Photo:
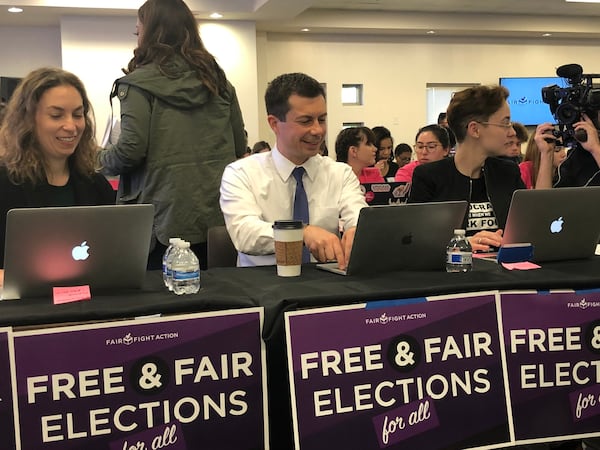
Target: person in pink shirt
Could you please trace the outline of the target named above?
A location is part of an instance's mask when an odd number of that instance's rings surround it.
[[[531,189],[535,188],[537,181],[537,177],[539,169],[541,156],[537,143],[535,141],[535,134],[532,134],[528,140],[524,161],[519,164],[519,168],[521,173],[521,177],[527,189]],[[558,170],[559,165],[564,161],[567,155],[565,147],[554,141],[548,143],[553,149],[553,168],[552,183],[554,184],[557,178]]]
[[[336,139],[335,148],[337,161],[346,163],[351,166],[360,183],[384,182],[378,167],[372,167],[375,163],[377,148],[374,144],[375,137],[372,131],[367,127],[362,126],[360,127],[352,127],[341,130]]]
[[[414,148],[416,153],[417,159],[409,163],[398,169],[395,176],[395,181],[404,182],[411,182],[414,170],[417,166],[431,162],[440,160],[448,156],[451,147],[449,134],[446,128],[436,124],[431,124],[418,130],[415,140],[416,142]]]

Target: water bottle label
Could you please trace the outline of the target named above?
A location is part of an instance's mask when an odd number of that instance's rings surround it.
[[[175,271],[177,270],[173,271],[173,280],[176,281],[183,281],[188,280],[199,279],[200,275],[199,270],[187,272],[189,271]]]
[[[464,264],[472,264],[472,254],[469,252],[448,252],[447,257],[447,262],[451,264],[463,265]]]

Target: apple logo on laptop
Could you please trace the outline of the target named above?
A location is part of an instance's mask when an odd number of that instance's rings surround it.
[[[72,255],[73,259],[77,261],[80,260],[86,260],[89,256],[88,249],[89,251],[89,246],[87,245],[87,241],[83,241],[80,245],[76,246],[72,249]]]
[[[412,243],[412,233],[408,233],[408,234],[402,237],[401,242],[402,244],[407,245]]]
[[[553,233],[558,233],[562,231],[564,221],[562,217],[562,216],[557,219],[553,221],[552,222],[550,226],[550,231]]]

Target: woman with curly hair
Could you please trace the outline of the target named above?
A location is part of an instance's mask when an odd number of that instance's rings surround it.
[[[206,268],[206,241],[208,227],[225,224],[219,206],[219,189],[222,173],[227,164],[242,156],[247,147],[242,116],[234,87],[228,82],[224,72],[215,59],[205,48],[200,37],[197,23],[191,11],[182,0],[148,0],[139,8],[136,29],[138,44],[126,71],[127,75],[116,81],[113,95],[119,97],[121,108],[121,131],[117,142],[100,152],[99,160],[106,175],[120,175],[118,203],[152,203],[155,208],[152,249],[149,257],[148,269],[161,268],[163,254],[171,237],[179,237],[190,242],[202,268]]]
[[[6,214],[10,209],[22,207],[75,206],[106,204],[114,204],[114,193],[106,178],[95,170],[96,145],[93,112],[83,84],[76,75],[57,68],[41,68],[30,73],[21,81],[6,107],[5,115],[0,132],[0,267],[4,266],[4,253]]]

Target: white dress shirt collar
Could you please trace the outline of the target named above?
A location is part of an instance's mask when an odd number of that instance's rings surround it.
[[[277,148],[275,145],[271,151],[273,162],[278,173],[282,180],[286,182],[291,175],[293,170],[298,166],[285,157]],[[305,170],[307,175],[311,181],[314,181],[319,167],[319,159],[323,157],[317,154],[309,159],[301,165]]]

